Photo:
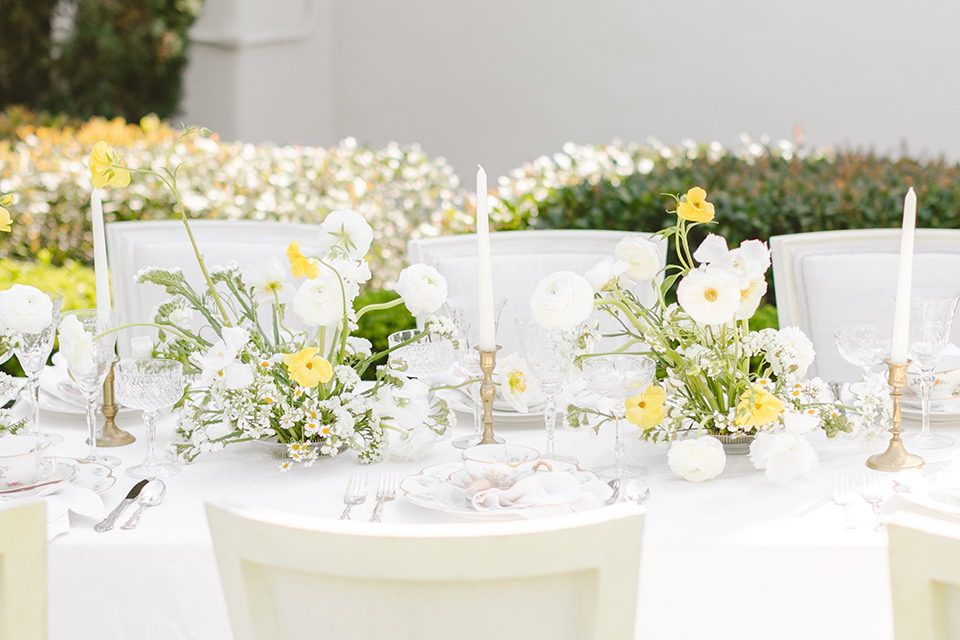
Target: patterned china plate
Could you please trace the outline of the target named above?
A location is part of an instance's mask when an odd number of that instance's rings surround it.
[[[0,491],[0,495],[12,498],[28,497],[43,493],[50,487],[63,482],[101,494],[111,488],[117,480],[110,468],[96,463],[84,463],[74,458],[56,457],[57,465],[53,474],[46,479],[32,485],[4,491]]]
[[[63,463],[61,458],[56,458],[56,464],[48,476],[41,478],[30,484],[8,489],[0,490],[0,495],[19,496],[26,495],[33,490],[67,481],[74,477],[77,471],[76,467],[72,465]]]
[[[960,496],[940,486],[934,479],[936,472],[946,467],[950,462],[927,463],[921,469],[910,469],[899,472],[893,478],[895,492],[904,499],[919,506],[924,507],[954,518],[960,518]]]

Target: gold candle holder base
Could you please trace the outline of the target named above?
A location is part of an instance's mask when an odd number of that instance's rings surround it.
[[[478,348],[480,356],[480,367],[483,374],[483,379],[480,389],[480,395],[483,406],[483,419],[484,429],[480,444],[497,444],[493,431],[493,405],[496,393],[495,385],[492,377],[496,361],[496,353],[502,347],[496,346],[495,350],[482,350]]]
[[[115,420],[118,410],[115,399],[114,388],[114,371],[112,365],[103,386],[103,403],[101,410],[105,418],[104,427],[97,436],[97,447],[117,447],[133,443],[136,439],[133,435],[117,426]]]
[[[893,425],[890,431],[892,436],[886,451],[869,457],[866,463],[868,467],[879,471],[894,472],[906,469],[922,467],[925,462],[922,457],[908,453],[905,448],[900,436],[903,431],[900,426],[902,418],[901,407],[902,388],[907,382],[906,372],[910,362],[895,364],[888,359],[886,363],[889,371],[888,382],[893,388],[891,395],[893,402],[893,414],[892,419]]]

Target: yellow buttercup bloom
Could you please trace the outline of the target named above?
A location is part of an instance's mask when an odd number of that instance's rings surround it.
[[[12,219],[8,211],[3,207],[11,204],[14,198],[12,194],[5,194],[0,200],[0,231],[7,232],[11,232]]]
[[[307,258],[301,253],[298,241],[292,241],[288,248],[287,255],[292,265],[291,272],[294,277],[298,279],[304,276],[311,280],[317,277],[319,271],[317,267]]]
[[[758,384],[743,393],[736,408],[735,424],[740,426],[753,427],[766,424],[775,421],[784,408],[784,403],[779,399],[768,392]]]
[[[649,430],[658,425],[666,415],[665,404],[667,396],[666,392],[661,386],[651,385],[641,394],[625,400],[626,412],[626,420],[645,431]]]
[[[101,140],[97,142],[89,158],[89,165],[91,170],[94,188],[101,188],[108,185],[118,187],[127,187],[130,182],[130,175],[128,170],[122,168],[120,157],[107,143]]]
[[[715,213],[714,205],[706,201],[706,194],[705,190],[699,187],[694,187],[689,189],[686,195],[686,200],[678,204],[677,213],[680,218],[694,222],[708,222],[714,219]]]
[[[302,387],[314,387],[321,383],[327,383],[333,376],[333,371],[329,362],[323,358],[316,355],[318,348],[306,348],[295,354],[283,354],[283,360],[292,379]]]

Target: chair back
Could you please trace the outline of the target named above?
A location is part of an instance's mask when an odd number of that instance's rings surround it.
[[[514,320],[529,312],[529,304],[537,284],[549,274],[563,270],[583,274],[604,258],[613,258],[615,245],[631,232],[598,230],[537,230],[496,232],[490,238],[494,296],[506,298],[506,304],[500,317],[497,339],[503,349],[499,357],[519,350],[519,342]],[[409,264],[420,262],[433,266],[447,279],[449,296],[478,296],[477,240],[475,233],[433,238],[413,239],[408,243],[407,254]],[[655,283],[651,281],[638,284],[634,291],[642,303],[652,305],[656,300]],[[665,263],[666,245],[662,243],[663,257]],[[651,240],[651,234],[641,233],[645,237]]]
[[[779,323],[781,327],[794,326],[801,328],[812,341],[817,355],[809,374],[826,380],[853,381],[862,377],[862,371],[842,359],[835,345],[834,333],[841,326],[852,324],[876,324],[891,327],[893,320],[901,234],[899,229],[829,231],[770,237],[770,243]],[[936,286],[960,291],[960,230],[918,229],[916,233],[913,272],[913,286]],[[955,323],[950,340],[955,343],[960,339],[960,323]]]
[[[152,312],[167,296],[160,286],[152,284],[137,284],[134,276],[146,267],[180,268],[188,282],[200,293],[206,290],[206,285],[187,232],[181,219],[170,220],[115,222],[106,225],[106,233],[113,305],[122,315],[122,323],[152,322]],[[318,238],[321,225],[272,221],[230,220],[191,220],[190,228],[208,270],[234,262],[242,268],[275,256],[286,264],[286,251],[291,241],[300,241],[303,254],[314,255],[319,253]],[[147,335],[156,340],[157,330],[139,327],[128,331],[117,343],[121,356],[129,355],[129,337]],[[198,317],[194,329],[201,325]]]
[[[42,501],[0,508],[0,640],[44,640],[47,636],[47,585],[46,506]]]
[[[207,504],[207,513],[234,635],[237,640],[286,640],[290,639],[365,640],[388,638],[395,640],[529,640],[533,638],[613,640],[633,640],[638,590],[643,508],[629,502],[569,516],[523,521],[462,524],[398,525],[322,520],[300,516],[259,513],[222,505]]]
[[[890,570],[895,638],[899,640],[953,640],[960,637],[960,524],[910,513],[895,513],[888,525]]]

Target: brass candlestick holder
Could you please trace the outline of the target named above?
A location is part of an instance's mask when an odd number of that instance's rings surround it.
[[[101,409],[105,419],[104,427],[97,438],[97,447],[115,447],[129,444],[137,440],[133,435],[117,426],[115,420],[118,410],[115,399],[114,386],[115,378],[112,364],[108,375],[105,380],[103,388],[103,403]]]
[[[498,346],[493,350],[479,350],[480,356],[480,367],[483,374],[483,380],[480,387],[480,396],[483,406],[483,418],[484,430],[480,444],[497,444],[493,431],[493,405],[496,394],[495,385],[492,378],[496,360],[496,353],[502,347]]]
[[[910,361],[900,364],[892,363],[889,359],[885,361],[889,370],[888,382],[893,388],[891,395],[893,402],[892,428],[890,430],[892,436],[886,451],[869,457],[866,464],[869,468],[881,471],[892,472],[924,466],[925,460],[921,457],[907,452],[900,437],[903,431],[900,426],[902,418],[901,407],[902,388],[906,383],[907,379],[906,374]]]

